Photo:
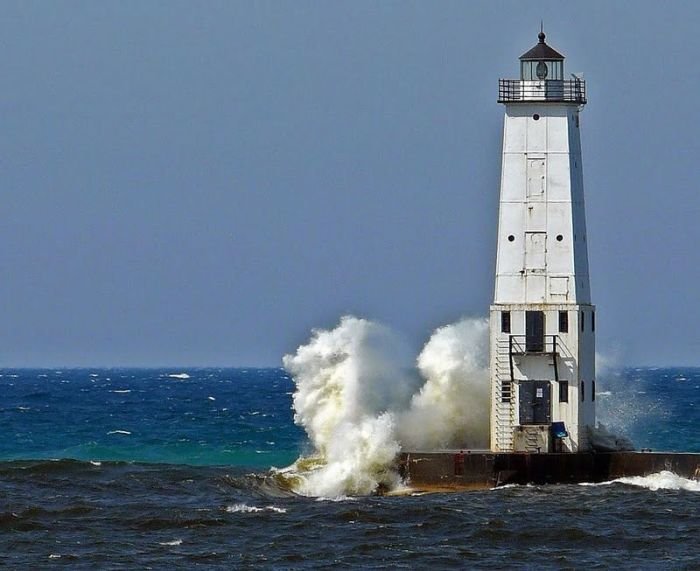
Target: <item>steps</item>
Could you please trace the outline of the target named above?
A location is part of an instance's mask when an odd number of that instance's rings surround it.
[[[495,362],[495,378],[493,400],[495,408],[495,425],[496,443],[498,451],[509,452],[513,450],[513,433],[515,421],[515,398],[511,367],[509,340],[498,340],[496,349]]]

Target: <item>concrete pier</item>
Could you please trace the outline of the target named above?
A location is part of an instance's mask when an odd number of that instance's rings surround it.
[[[608,481],[627,476],[645,476],[665,470],[686,478],[700,479],[700,453],[632,452],[528,453],[497,453],[486,451],[445,450],[430,452],[415,451],[402,453],[399,459],[399,470],[411,487],[418,491],[449,491],[487,489],[509,484],[559,484]]]

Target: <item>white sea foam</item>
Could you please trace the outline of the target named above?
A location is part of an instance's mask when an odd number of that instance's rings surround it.
[[[185,373],[175,373],[173,374],[166,375],[170,378],[185,380],[191,378],[189,374]]]
[[[178,546],[182,544],[183,543],[182,539],[178,539],[174,540],[165,542],[159,542],[158,545],[165,546]]]
[[[700,492],[700,481],[687,479],[680,476],[669,471],[661,471],[661,472],[647,476],[626,477],[614,480],[614,482],[646,488],[653,491],[662,490],[683,490],[695,492]]]
[[[127,435],[129,435],[133,434],[129,431],[125,430],[112,430],[114,431],[110,431],[106,434],[110,435],[115,434]]]
[[[92,459],[89,463],[94,466],[100,466],[103,464],[99,461],[92,461]]]
[[[294,379],[296,390],[293,397],[296,423],[304,427],[315,449],[314,455],[301,458],[284,473],[298,493],[312,496],[333,497],[369,494],[379,489],[392,490],[402,483],[393,467],[402,446],[447,447],[484,447],[488,438],[488,375],[487,371],[488,325],[486,319],[468,319],[438,329],[427,343],[413,367],[410,354],[400,339],[386,327],[368,320],[345,316],[334,330],[315,330],[309,343],[300,347],[295,354],[284,356],[284,366]]]
[[[216,400],[216,398],[212,396],[208,396],[207,398],[209,399],[207,400],[214,401]]]
[[[131,392],[131,390],[129,389],[119,389],[115,390],[111,390],[110,392],[118,394],[127,394]]]
[[[250,506],[244,503],[240,503],[225,507],[225,511],[229,513],[256,513],[263,512],[267,511],[282,514],[287,512],[287,510],[273,505],[266,506],[264,507]]]
[[[594,483],[587,482],[578,484],[582,487],[589,487],[610,486],[616,484],[621,484],[638,487],[645,488],[652,491],[665,490],[682,490],[696,492],[700,492],[700,481],[685,478],[669,471],[662,471],[657,473],[646,476],[636,476],[624,477],[609,481]]]

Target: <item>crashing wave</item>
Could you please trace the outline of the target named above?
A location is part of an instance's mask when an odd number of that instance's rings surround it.
[[[635,450],[635,446],[630,439],[624,436],[615,434],[608,430],[604,425],[599,423],[595,428],[591,427],[586,427],[589,441],[593,449],[600,452],[631,451]]]
[[[294,379],[296,390],[293,397],[296,423],[306,430],[314,451],[278,473],[295,492],[310,496],[337,497],[368,494],[392,490],[402,485],[395,461],[402,447],[484,447],[488,440],[488,414],[489,384],[487,368],[488,340],[488,322],[484,319],[469,319],[437,329],[418,357],[416,367],[400,339],[386,327],[368,320],[345,316],[334,330],[314,330],[311,341],[283,359],[284,367]]]

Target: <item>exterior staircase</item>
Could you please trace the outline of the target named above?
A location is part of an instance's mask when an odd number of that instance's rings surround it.
[[[496,408],[495,420],[496,426],[496,443],[499,452],[513,452],[513,439],[515,420],[515,387],[513,381],[513,375],[510,345],[509,341],[498,339],[497,344],[495,362],[496,381],[492,397]]]

